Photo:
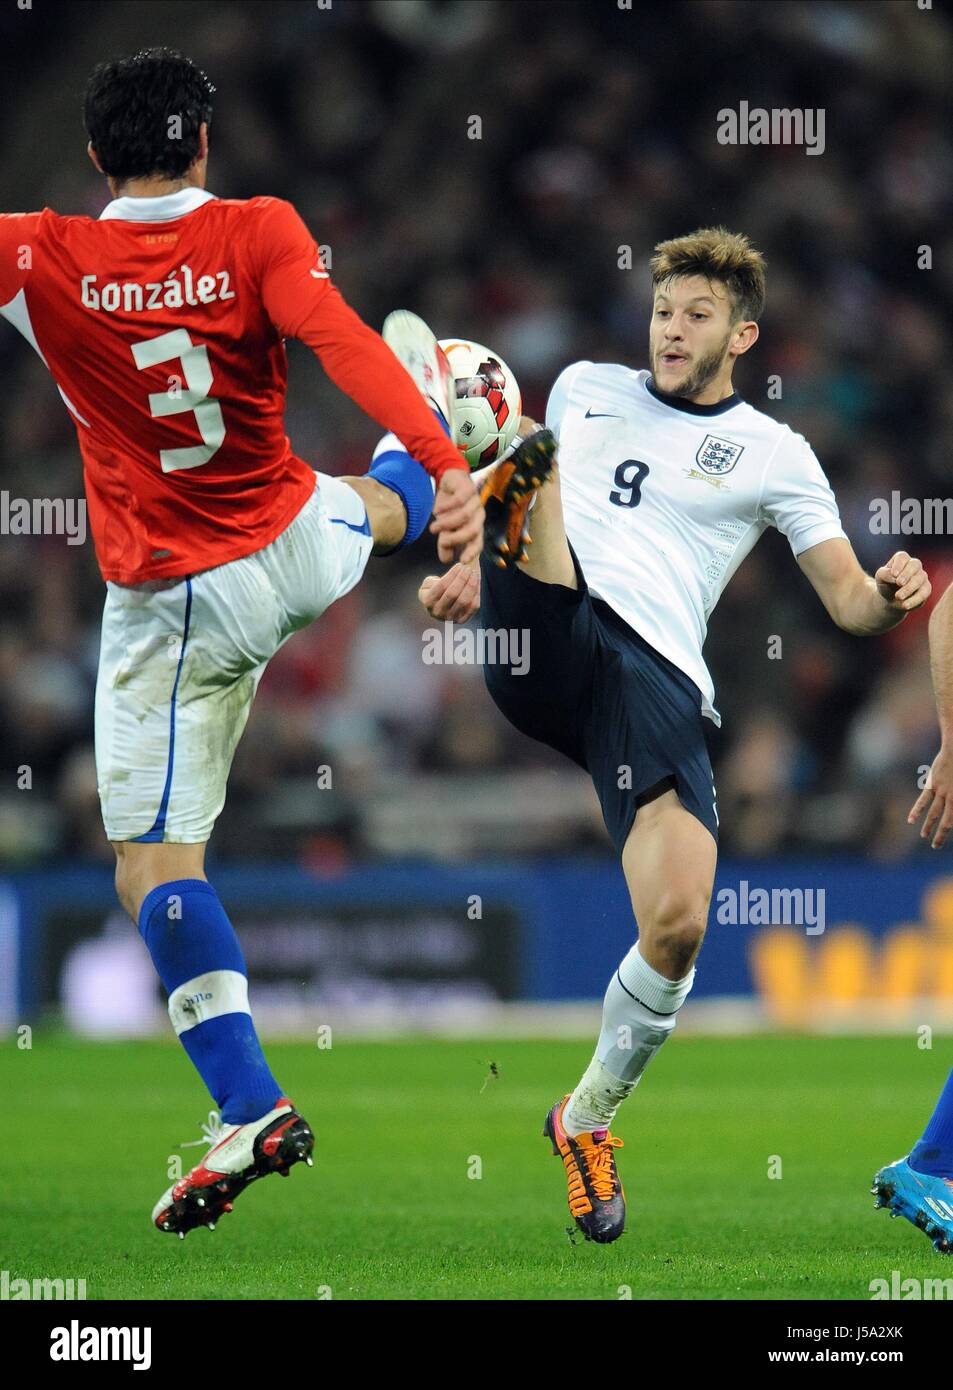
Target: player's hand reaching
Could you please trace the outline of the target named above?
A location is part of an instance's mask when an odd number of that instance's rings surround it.
[[[879,591],[884,599],[893,606],[906,612],[921,607],[930,596],[932,590],[930,582],[921,562],[904,552],[898,552],[875,572],[874,578]]]
[[[457,563],[442,576],[428,576],[422,583],[417,595],[430,616],[439,621],[467,622],[478,610],[480,605],[480,586],[479,563],[476,559],[467,564]]]
[[[483,548],[484,511],[479,494],[469,474],[459,468],[444,472],[437,487],[433,518],[429,529],[437,538],[438,557],[442,563],[460,562],[466,564],[477,559]]]
[[[926,812],[920,832],[921,838],[932,838],[932,848],[936,849],[943,845],[953,825],[953,749],[943,746],[932,764],[925,788],[917,799],[908,815],[908,824],[914,824]]]

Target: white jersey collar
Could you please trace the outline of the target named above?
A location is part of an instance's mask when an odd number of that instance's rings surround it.
[[[169,194],[153,197],[138,197],[122,196],[111,201],[100,214],[100,220],[115,219],[142,222],[173,220],[191,212],[216,196],[207,190],[190,186]]]

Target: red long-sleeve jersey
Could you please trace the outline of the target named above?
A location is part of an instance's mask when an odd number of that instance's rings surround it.
[[[283,530],[314,490],[314,470],[294,454],[283,427],[287,370],[283,337],[298,337],[315,351],[331,379],[386,430],[392,431],[433,476],[465,465],[406,371],[383,341],[345,302],[329,278],[312,235],[289,203],[269,196],[230,201],[191,187],[159,198],[116,198],[97,219],[52,212],[0,215],[0,312],[25,336],[47,364],[76,425],[83,462],[90,525],[103,577],[123,583],[193,573],[261,549]]]

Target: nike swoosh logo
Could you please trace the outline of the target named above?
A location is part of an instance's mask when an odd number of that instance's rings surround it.
[[[586,419],[597,418],[624,418],[619,415],[608,413],[596,413],[591,411],[591,409],[587,409],[587,412],[584,418]]]
[[[330,278],[327,272],[311,269],[310,274],[315,278]]]

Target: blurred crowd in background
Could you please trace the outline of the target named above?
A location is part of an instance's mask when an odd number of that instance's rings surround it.
[[[859,558],[870,571],[901,547],[924,558],[939,593],[953,575],[949,538],[873,534],[872,498],[948,496],[953,478],[953,33],[948,16],[899,0],[696,0],[620,7],[615,0],[334,0],[329,9],[307,0],[70,1],[2,11],[0,34],[7,56],[9,113],[0,160],[3,209],[98,213],[110,195],[85,158],[80,95],[95,61],[159,42],[183,48],[217,84],[208,187],[222,196],[276,195],[293,200],[330,256],[333,276],[348,300],[376,327],[394,306],[416,309],[440,335],[469,336],[498,350],[518,374],[527,412],[541,418],[549,386],[562,367],[579,357],[646,366],[650,252],[657,240],[717,222],[747,232],[768,257],[768,303],[760,342],[736,377],[741,395],[806,435],[827,470]],[[432,624],[415,598],[420,579],[438,568],[429,539],[395,558],[372,560],[365,583],[280,652],[265,677],[239,752],[214,843],[218,858],[293,857],[326,873],[354,858],[394,853],[457,856],[609,847],[585,775],[509,728],[486,696],[479,667],[425,665],[422,634]],[[834,628],[781,538],[769,533],[742,567],[713,617],[707,649],[725,727],[711,732],[725,853],[865,853],[890,860],[922,851],[904,816],[938,744],[922,613],[883,639],[853,639]],[[91,543],[0,535],[0,864],[107,858],[95,792],[92,710],[103,589]],[[11,328],[0,331],[0,483],[12,496],[79,497],[82,477],[73,426],[42,363]],[[328,473],[363,472],[380,430],[332,388],[307,350],[291,343],[288,431],[297,453]],[[795,146],[729,146],[716,141],[719,109],[748,106],[824,108],[827,148],[816,157]]]

